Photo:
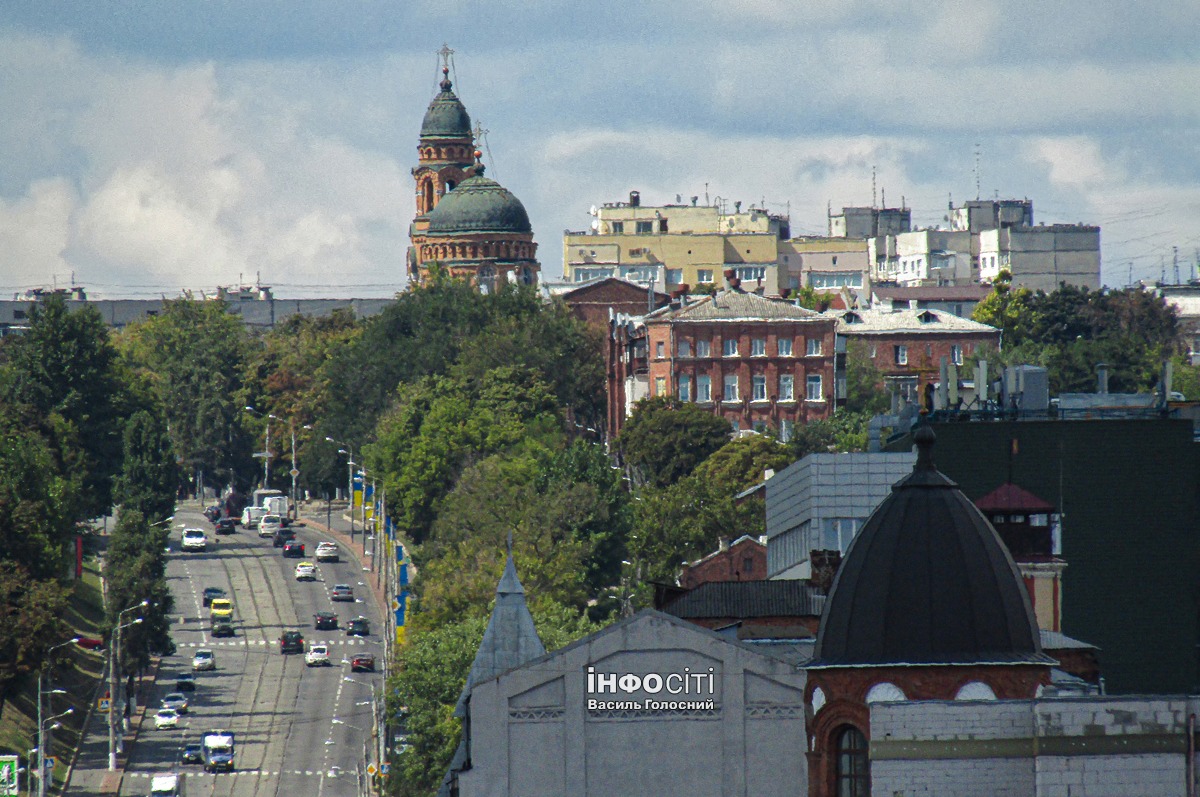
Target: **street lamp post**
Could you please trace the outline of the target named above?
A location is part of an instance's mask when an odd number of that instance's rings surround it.
[[[347,455],[348,459],[348,506],[351,526],[350,531],[351,540],[353,541],[355,529],[354,524],[353,491],[353,469],[356,464],[353,460],[353,450],[350,444],[335,440],[331,437],[325,437],[326,441],[343,447],[338,450],[339,454],[343,453]]]
[[[118,748],[118,741],[116,731],[119,684],[118,674],[119,670],[119,657],[120,631],[125,628],[142,623],[144,618],[137,618],[129,623],[120,624],[120,617],[125,613],[148,605],[148,599],[141,602],[118,613],[118,622],[113,630],[110,642],[109,663],[110,686],[109,695],[109,771],[115,771]],[[123,722],[123,704],[121,710]]]
[[[51,689],[46,692],[43,688],[43,679],[47,669],[45,661],[39,669],[37,689],[38,741],[38,767],[39,797],[44,797],[45,793],[44,785],[45,775],[45,754],[47,741],[45,737],[45,722],[43,718],[42,699],[44,695],[66,694],[65,690]],[[71,639],[50,647],[46,652],[46,659],[49,660],[51,654],[56,650],[78,642],[80,638],[74,637]],[[70,713],[74,709],[69,709],[62,716]]]
[[[264,462],[263,487],[265,489],[269,487],[269,465],[271,457],[270,446],[270,420],[276,417],[268,413],[266,414],[260,412],[251,406],[247,405],[243,409],[265,419],[265,434],[263,458]]]

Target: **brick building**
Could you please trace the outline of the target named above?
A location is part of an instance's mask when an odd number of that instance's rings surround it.
[[[607,277],[583,284],[562,283],[542,284],[543,294],[562,299],[576,317],[594,327],[606,331],[613,314],[638,315],[666,306],[671,299],[667,294],[615,277]]]
[[[670,396],[699,405],[728,420],[736,429],[776,430],[783,440],[789,439],[796,424],[829,417],[833,408],[835,328],[836,319],[779,299],[768,298],[738,290],[736,277],[728,290],[693,300],[683,295],[670,305],[640,318],[617,316],[610,326],[608,358],[609,434],[615,436],[634,403],[644,397]]]
[[[945,357],[949,365],[960,366],[975,353],[981,345],[999,349],[1001,337],[999,329],[940,310],[926,308],[893,311],[873,310],[830,311],[825,315],[837,319],[838,351],[859,345],[883,375],[889,391],[910,403],[919,404],[939,380],[941,359]]]
[[[706,582],[729,581],[748,581],[763,579],[766,573],[766,544],[764,540],[748,535],[744,535],[731,543],[726,537],[721,539],[718,550],[702,558],[683,567],[679,582],[682,587],[690,589]]]

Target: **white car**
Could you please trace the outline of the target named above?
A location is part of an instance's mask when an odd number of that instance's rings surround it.
[[[316,560],[319,562],[338,562],[340,557],[339,549],[336,543],[330,542],[320,542],[317,547],[315,553]]]
[[[310,646],[305,655],[305,660],[306,666],[329,666],[331,663],[329,658],[327,646],[314,644]]]
[[[177,727],[180,716],[178,712],[172,709],[163,708],[156,713],[154,719],[156,729],[168,729]]]
[[[193,659],[192,668],[195,671],[210,670],[215,670],[215,655],[213,651],[209,649],[200,649],[196,651]]]
[[[207,544],[207,537],[203,530],[194,528],[187,528],[183,530],[181,548],[185,551],[205,551]]]
[[[307,580],[312,581],[316,579],[316,568],[313,563],[306,561],[302,561],[296,565],[295,572],[295,577],[297,581]]]
[[[261,537],[272,537],[283,527],[281,516],[270,514],[262,517],[258,524],[258,535]]]

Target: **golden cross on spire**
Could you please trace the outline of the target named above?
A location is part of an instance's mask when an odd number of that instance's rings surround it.
[[[483,127],[481,123],[477,121],[477,123],[473,131],[472,130],[474,140],[477,147],[482,146],[483,144],[483,138],[491,131]]]
[[[442,47],[438,52],[442,59],[444,68],[448,69],[450,57],[456,52],[445,43],[444,42]]]

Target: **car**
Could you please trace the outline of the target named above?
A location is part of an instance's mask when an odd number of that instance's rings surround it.
[[[333,562],[335,563],[340,561],[340,556],[339,549],[336,543],[330,542],[321,542],[317,547],[315,554],[317,562]]]
[[[331,664],[328,653],[328,649],[326,645],[313,644],[309,648],[305,655],[305,664],[310,667],[315,666],[330,666]]]
[[[163,708],[158,711],[154,717],[155,729],[172,729],[178,727],[178,723],[180,716],[178,712],[172,709]]]
[[[375,656],[370,653],[356,653],[351,657],[350,666],[352,672],[366,671],[371,672],[375,672]]]
[[[162,708],[174,710],[181,714],[185,714],[188,712],[189,704],[188,698],[181,692],[174,692],[168,694],[163,697],[161,702]]]
[[[203,747],[198,743],[187,743],[184,747],[181,753],[180,760],[183,764],[203,764]]]
[[[283,546],[282,556],[292,558],[303,558],[305,552],[305,548],[304,544],[294,540],[286,542]]]
[[[296,536],[295,531],[292,529],[282,528],[273,533],[273,547],[283,547],[287,542],[295,540]]]
[[[302,561],[296,565],[295,572],[295,578],[298,582],[303,580],[312,581],[316,580],[316,567],[312,562],[306,561]]]
[[[222,506],[219,504],[214,504],[204,509],[203,514],[210,522],[216,523],[222,517]]]
[[[281,517],[275,514],[269,514],[264,516],[259,520],[258,529],[258,533],[260,537],[265,537],[272,536],[284,527]]]
[[[181,692],[186,691],[195,691],[196,687],[196,682],[195,675],[191,673],[180,673],[176,678],[176,690]]]
[[[338,617],[336,613],[329,611],[322,611],[314,614],[314,628],[318,630],[334,629],[338,629]]]
[[[216,670],[214,651],[207,649],[202,648],[197,650],[193,658],[192,667],[194,671]]]
[[[211,631],[211,636],[215,638],[232,637],[236,636],[235,628],[231,622],[227,621],[218,621],[213,623]]]
[[[341,601],[354,602],[354,597],[353,590],[349,585],[343,584],[338,584],[333,587],[330,596],[332,601]]]
[[[305,642],[301,632],[293,630],[294,631],[286,631],[279,637],[279,645],[281,654],[300,653],[304,651]]]
[[[207,587],[203,590],[202,599],[202,605],[205,607],[209,607],[214,599],[220,598],[224,598],[228,595],[224,589],[216,587]]]
[[[92,651],[102,650],[106,647],[106,643],[103,638],[79,637],[76,643],[79,647]]]
[[[231,620],[233,615],[234,609],[232,601],[227,598],[214,598],[210,604],[210,619],[214,621],[221,620]]]
[[[188,528],[183,530],[181,548],[184,551],[205,551],[207,546],[207,538],[203,530],[194,528]]]
[[[347,636],[370,636],[370,630],[369,621],[364,617],[360,616],[349,621],[347,628]]]
[[[232,534],[236,532],[236,523],[233,518],[226,517],[224,518],[219,518],[214,524],[215,533],[219,535]]]

